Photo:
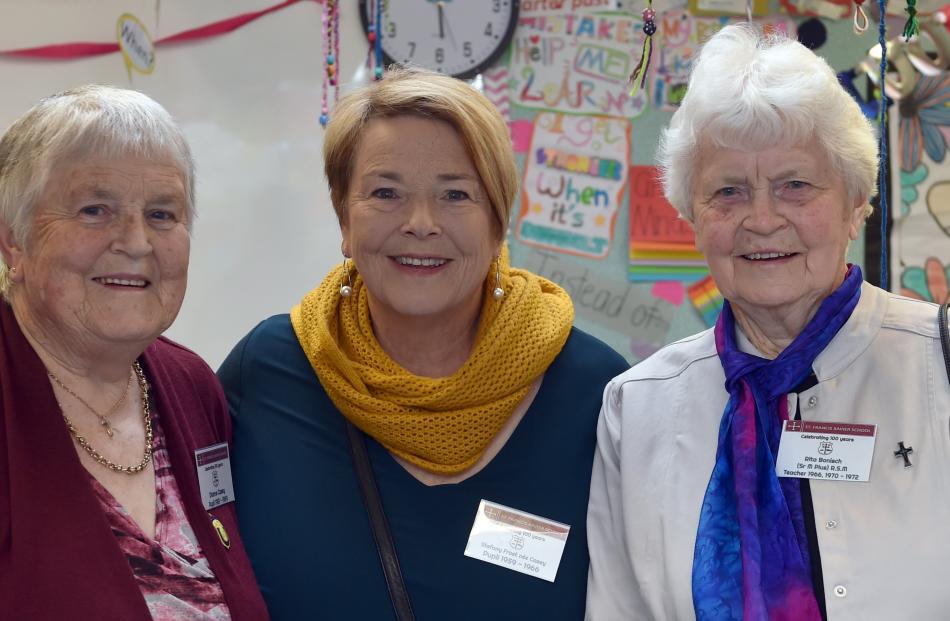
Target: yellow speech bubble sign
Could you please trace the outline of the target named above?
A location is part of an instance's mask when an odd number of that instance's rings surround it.
[[[138,18],[131,14],[125,13],[118,18],[117,25],[117,33],[118,43],[125,62],[130,82],[132,78],[132,70],[145,74],[150,74],[155,68],[155,50],[153,42],[146,28]]]

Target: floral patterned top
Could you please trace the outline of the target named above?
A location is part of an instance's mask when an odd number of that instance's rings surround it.
[[[221,587],[200,548],[193,530],[186,516],[178,486],[172,472],[158,417],[153,414],[153,457],[156,491],[156,512],[155,539],[148,538],[120,503],[90,474],[90,479],[121,550],[126,556],[152,616],[155,621],[230,621],[231,617]]]

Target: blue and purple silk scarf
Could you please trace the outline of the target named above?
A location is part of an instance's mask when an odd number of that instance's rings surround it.
[[[859,266],[851,265],[842,284],[820,304],[819,310],[795,340],[773,361],[742,352],[737,348],[735,320],[730,304],[726,302],[715,328],[716,347],[726,375],[725,387],[730,396],[721,420],[716,460],[703,501],[695,545],[692,578],[694,606],[698,621],[802,621],[821,620],[811,578],[811,568],[800,491],[800,480],[776,477],[775,464],[782,424],[788,418],[787,395],[811,373],[813,363],[846,322],[859,301],[862,276]]]

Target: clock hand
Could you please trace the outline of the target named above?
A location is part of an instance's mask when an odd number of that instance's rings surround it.
[[[445,38],[444,31],[444,4],[442,0],[439,0],[436,4],[438,13],[439,27],[439,36],[442,40]]]
[[[457,43],[452,29],[450,21],[446,21],[446,28],[451,43],[454,49],[458,49]],[[441,5],[445,3],[440,0],[439,4]]]

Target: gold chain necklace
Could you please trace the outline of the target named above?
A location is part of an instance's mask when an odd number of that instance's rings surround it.
[[[62,389],[78,401],[94,414],[98,417],[100,424],[105,430],[110,439],[114,437],[114,433],[109,419],[126,400],[131,384],[132,374],[129,374],[127,385],[117,401],[107,410],[105,414],[101,414],[86,401],[66,385],[54,374],[48,371],[48,376]]]
[[[125,466],[114,463],[105,457],[89,444],[85,438],[77,433],[76,429],[64,412],[62,414],[68,429],[82,448],[99,464],[113,471],[131,475],[143,471],[151,460],[153,435],[148,394],[148,384],[141,366],[137,361],[133,363],[133,369],[137,378],[142,397],[142,405],[145,429],[145,446],[143,458],[136,466]]]

